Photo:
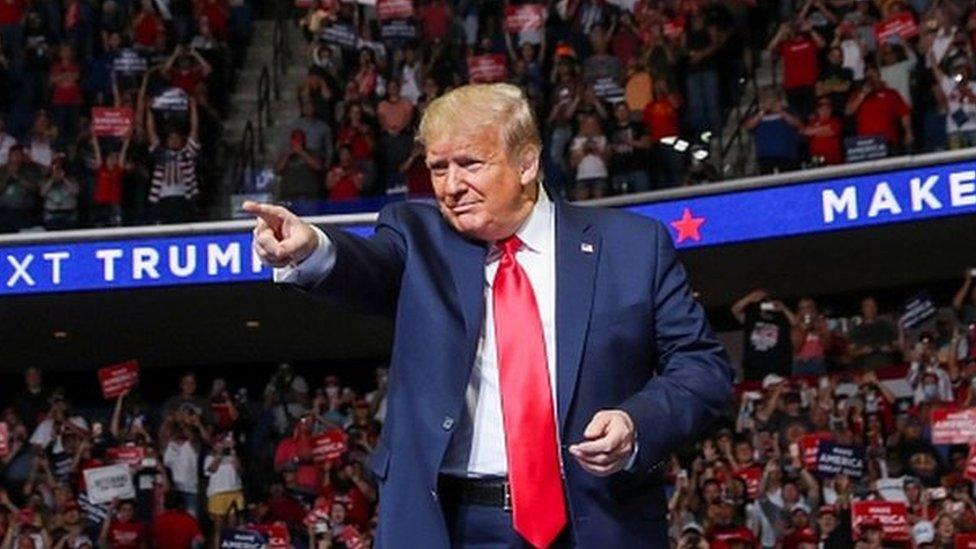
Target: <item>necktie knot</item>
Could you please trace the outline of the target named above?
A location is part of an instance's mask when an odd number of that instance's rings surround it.
[[[522,241],[517,236],[513,235],[497,242],[499,248],[504,256],[509,256],[514,258],[516,253],[522,246]]]

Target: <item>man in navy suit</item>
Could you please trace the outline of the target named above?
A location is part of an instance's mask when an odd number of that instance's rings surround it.
[[[723,347],[716,341],[700,305],[693,298],[670,236],[661,223],[622,211],[572,206],[546,192],[539,166],[541,145],[534,116],[519,88],[505,84],[461,86],[427,105],[419,130],[439,207],[405,202],[381,210],[374,235],[366,240],[338,229],[313,227],[279,206],[249,202],[243,208],[258,217],[253,246],[261,259],[275,268],[275,278],[361,312],[388,315],[395,319],[386,423],[369,465],[381,489],[377,546],[398,548],[571,546],[616,548],[668,546],[662,469],[671,451],[690,441],[726,408],[733,374]]]

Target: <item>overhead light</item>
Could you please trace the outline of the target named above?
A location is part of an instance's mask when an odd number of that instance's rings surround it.
[[[709,157],[709,152],[705,150],[701,149],[697,149],[692,152],[692,158],[698,161],[702,161]]]
[[[669,146],[673,146],[677,140],[677,136],[666,136],[662,138],[661,137],[660,142],[663,144]]]
[[[67,332],[62,330],[58,330],[53,332],[53,337],[56,339],[65,339],[69,336]]]
[[[246,327],[251,329],[255,329],[260,327],[260,321],[255,319],[245,320],[245,325]]]
[[[713,135],[711,131],[706,131],[702,133],[701,132],[700,138],[703,143],[709,143],[710,140],[712,136]]]
[[[690,144],[688,141],[683,140],[679,139],[674,143],[673,147],[675,151],[681,152],[685,152],[689,148]]]

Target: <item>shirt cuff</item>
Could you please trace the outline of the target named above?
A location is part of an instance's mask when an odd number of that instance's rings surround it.
[[[634,447],[631,455],[628,460],[626,466],[625,464],[624,470],[628,472],[634,472],[636,467],[637,461],[637,457],[639,449],[639,441],[635,440],[634,443]]]
[[[313,225],[312,229],[317,234],[318,246],[308,257],[296,264],[273,269],[273,282],[278,283],[285,283],[303,286],[320,281],[331,273],[336,261],[336,252],[335,247],[327,235],[319,228]]]

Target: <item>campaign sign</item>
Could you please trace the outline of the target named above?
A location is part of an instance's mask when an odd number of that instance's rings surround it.
[[[333,462],[337,461],[348,448],[345,432],[337,429],[331,429],[313,438],[313,458],[316,463],[320,463],[328,461]]]
[[[762,467],[758,466],[753,466],[748,468],[740,469],[734,472],[734,476],[742,479],[746,486],[747,492],[747,496],[749,500],[754,500],[758,497],[761,478],[762,476]]]
[[[967,458],[963,476],[968,479],[976,481],[976,443],[971,448],[969,454]]]
[[[355,48],[358,38],[355,28],[349,24],[337,23],[324,28],[319,35],[319,39],[327,43],[335,44],[347,48]]]
[[[130,499],[135,497],[135,491],[129,466],[117,464],[108,466],[85,469],[83,473],[88,495],[91,502],[95,504],[107,503],[117,499]]]
[[[267,545],[268,541],[265,535],[257,531],[244,529],[228,530],[222,534],[219,549],[264,549]]]
[[[545,11],[545,4],[523,4],[521,5],[510,5],[506,7],[504,24],[506,33],[516,33],[541,29],[544,25]]]
[[[933,299],[928,291],[921,291],[908,299],[902,306],[899,322],[901,326],[908,329],[915,328],[936,315],[937,309]]]
[[[875,32],[878,42],[883,42],[894,35],[906,40],[913,38],[919,34],[918,25],[911,13],[907,11],[903,11],[895,14],[884,21],[875,25]]]
[[[342,542],[347,549],[365,549],[366,546],[361,533],[354,527],[350,525],[346,525],[335,538],[338,541]]]
[[[4,422],[0,422],[0,456],[5,456],[9,453],[10,449],[9,444],[9,430],[8,425]]]
[[[852,528],[859,533],[861,524],[868,520],[880,522],[883,532],[883,540],[888,541],[908,541],[910,537],[910,529],[907,516],[907,508],[905,502],[873,501],[854,501],[851,505]]]
[[[269,549],[291,549],[290,536],[287,526],[281,522],[276,522],[270,527],[269,531],[267,547]]]
[[[131,48],[126,48],[119,51],[113,62],[113,70],[120,73],[129,74],[138,74],[147,70],[147,60],[135,50]]]
[[[832,476],[838,474],[844,474],[853,478],[861,478],[865,471],[865,450],[863,446],[850,446],[837,444],[829,441],[819,441],[817,455],[817,473],[822,476]]]
[[[409,18],[413,16],[413,5],[412,0],[377,0],[376,6],[377,14],[380,20],[398,19]]]
[[[189,110],[189,98],[187,94],[183,89],[176,87],[170,87],[152,99],[152,109],[164,111],[185,111]]]
[[[857,162],[885,158],[888,154],[887,143],[883,136],[856,136],[844,138],[845,158],[847,162]]]
[[[142,460],[145,456],[145,448],[138,446],[120,446],[106,449],[106,457],[115,464],[122,464],[135,467],[140,465]]]
[[[112,365],[99,369],[97,373],[101,386],[103,397],[106,399],[114,399],[132,388],[138,383],[139,377],[139,365],[137,360],[129,360],[124,362]]]
[[[598,97],[608,102],[613,103],[624,100],[625,91],[613,77],[601,77],[593,83],[594,91]]]
[[[484,83],[497,82],[505,79],[507,72],[505,56],[500,54],[486,54],[484,55],[471,56],[467,58],[469,81],[472,83]]]
[[[380,31],[382,39],[412,39],[416,37],[416,26],[412,21],[405,19],[397,19],[382,23]]]
[[[812,471],[816,471],[819,443],[824,440],[830,440],[832,434],[821,432],[808,434],[801,436],[798,442],[800,450],[800,456],[805,470]]]
[[[128,107],[93,107],[92,110],[91,132],[97,137],[125,137],[131,129],[133,124],[133,110]]]
[[[944,407],[931,410],[932,434],[932,444],[969,444],[976,443],[976,408],[970,408],[960,409],[952,407]]]

